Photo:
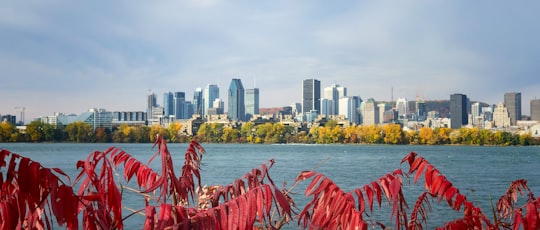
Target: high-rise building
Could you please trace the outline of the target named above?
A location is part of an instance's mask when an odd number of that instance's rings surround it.
[[[504,94],[504,104],[508,111],[510,118],[510,122],[512,126],[513,126],[517,125],[517,121],[521,119],[521,93],[517,92],[509,92]]]
[[[342,115],[346,117],[351,123],[355,124],[359,124],[360,122],[360,116],[358,108],[360,107],[360,103],[362,102],[361,98],[357,96],[346,96],[339,99],[339,115]]]
[[[321,98],[323,99],[320,99],[320,110],[321,108],[320,115],[327,117],[331,116],[329,115],[334,115],[336,110],[334,109],[335,105],[334,100],[329,99],[325,98]]]
[[[232,80],[229,87],[228,94],[228,117],[231,119],[243,121],[245,120],[245,111],[244,88],[240,79],[232,79]]]
[[[210,84],[206,86],[206,87],[203,91],[203,102],[202,113],[203,117],[209,114],[208,111],[211,108],[213,108],[213,104],[216,99],[219,98],[219,88],[216,84]]]
[[[408,110],[408,102],[406,98],[402,97],[400,98],[398,98],[396,102],[396,109],[398,112],[399,119],[400,118],[407,118]]]
[[[185,92],[175,92],[174,95],[174,117],[177,119],[183,119],[187,118],[182,115],[185,114],[184,108],[185,100]]]
[[[426,104],[424,99],[420,100],[419,101],[417,97],[417,99],[415,104],[416,108],[416,114],[415,112],[416,117],[416,120],[419,121],[425,121],[427,118],[427,113]]]
[[[532,99],[530,103],[530,107],[531,113],[530,111],[531,119],[531,120],[538,121],[540,122],[540,99]]]
[[[194,113],[195,114],[201,115],[202,114],[203,98],[203,92],[202,88],[196,88],[195,92],[194,93],[193,99]]]
[[[338,114],[339,108],[339,99],[342,97],[347,96],[347,89],[344,87],[340,86],[336,84],[332,84],[331,86],[324,88],[323,93],[323,98],[329,100],[325,103],[327,103],[326,107],[328,111],[327,110],[327,115],[334,115]],[[321,114],[326,114],[322,112],[321,112]],[[323,105],[322,102],[321,105]]]
[[[174,94],[171,92],[165,92],[163,96],[163,100],[164,116],[167,117],[168,117],[175,114],[174,105]]]
[[[362,112],[362,116],[363,120],[362,124],[365,125],[374,125],[379,123],[379,110],[375,101],[373,98],[371,98],[367,100],[367,101],[363,103]]]
[[[245,104],[246,120],[250,120],[253,116],[259,114],[259,88],[255,88],[253,89],[246,89],[245,92]]]
[[[386,109],[386,104],[384,103],[380,103],[376,106],[378,107],[379,121],[380,124],[385,123],[384,115],[387,110]]]
[[[320,93],[321,95],[320,81],[315,79],[305,79],[307,80],[303,80],[302,95],[302,112],[305,113],[314,110],[318,113],[320,112]]]
[[[150,110],[154,107],[155,107],[159,106],[157,104],[157,98],[156,94],[150,91],[149,92],[147,96],[147,109]]]
[[[458,129],[467,124],[468,120],[467,105],[467,99],[466,95],[462,94],[452,94],[450,97],[450,111],[451,123],[450,128],[454,129]]]
[[[494,110],[493,115],[493,117],[494,125],[499,128],[505,128],[510,126],[511,120],[508,110],[502,102],[501,103],[500,102]]]

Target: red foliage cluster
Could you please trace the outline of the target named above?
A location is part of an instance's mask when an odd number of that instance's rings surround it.
[[[268,173],[274,163],[273,159],[252,170],[228,185],[202,186],[200,173],[202,157],[205,152],[198,142],[192,141],[186,151],[180,176],[176,176],[171,155],[164,140],[158,137],[154,145],[158,150],[145,164],[119,148],[112,147],[103,152],[92,152],[85,160],[77,162],[79,174],[72,185],[68,176],[61,169],[44,167],[37,162],[6,150],[0,150],[0,229],[52,229],[55,224],[70,229],[123,229],[124,221],[136,212],[144,213],[145,218],[144,229],[278,229],[297,218],[298,227],[314,229],[363,229],[378,226],[384,229],[384,224],[367,218],[374,212],[374,205],[381,207],[385,200],[391,209],[391,221],[396,229],[427,229],[428,214],[431,210],[431,202],[446,203],[450,209],[463,213],[463,217],[446,223],[441,229],[540,229],[540,198],[535,198],[524,180],[515,180],[498,201],[493,211],[493,220],[489,219],[480,208],[476,206],[437,169],[425,159],[412,152],[400,162],[408,166],[408,170],[397,169],[367,184],[346,192],[324,175],[314,171],[304,171],[299,174],[293,187],[311,178],[304,194],[312,200],[294,216],[295,203],[289,195],[292,189],[278,188]],[[114,173],[123,166],[123,178],[127,183],[135,179],[139,190],[133,189],[145,197],[145,207],[128,215],[123,215],[122,197],[124,186]],[[419,195],[411,211],[403,194],[403,178],[414,178],[412,183],[416,184],[423,177],[425,192]],[[156,171],[148,166],[158,155],[161,159],[161,171]],[[526,195],[526,201],[520,205],[517,199]],[[78,186],[78,193],[72,190]]]

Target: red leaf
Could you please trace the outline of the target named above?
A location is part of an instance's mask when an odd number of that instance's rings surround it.
[[[274,187],[274,195],[281,208],[283,208],[284,212],[283,215],[291,215],[291,208],[287,199],[280,190],[276,187]]]
[[[539,228],[540,226],[536,224],[538,224],[538,217],[537,208],[534,202],[529,202],[526,207],[526,211],[527,229],[530,230],[536,230],[538,226]]]
[[[355,192],[357,196],[358,200],[358,208],[360,213],[363,213],[365,210],[365,203],[362,192],[361,193],[361,189],[357,188],[359,189],[355,189]]]
[[[370,186],[365,185],[364,188],[365,191],[368,198],[368,201],[371,213],[373,210],[373,191]]]

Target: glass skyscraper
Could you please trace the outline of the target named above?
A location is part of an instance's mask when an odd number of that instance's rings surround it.
[[[454,129],[458,129],[467,124],[468,123],[467,102],[468,101],[466,95],[462,94],[452,94],[450,97],[450,106],[451,126],[450,128]]]
[[[245,119],[245,109],[244,92],[244,88],[240,79],[232,79],[232,80],[229,87],[228,94],[228,116],[230,119],[244,121]]]
[[[302,95],[302,111],[304,114],[313,110],[316,110],[318,114],[319,112],[320,114],[320,104],[321,94],[320,81],[315,79],[305,79],[307,80],[303,80]]]
[[[245,92],[245,106],[246,120],[250,120],[254,115],[259,114],[259,91],[258,87],[253,89],[246,89]]]
[[[213,104],[215,99],[219,98],[219,87],[214,84],[210,84],[206,86],[206,87],[203,91],[202,115],[204,116],[208,115],[208,109],[213,108]]]

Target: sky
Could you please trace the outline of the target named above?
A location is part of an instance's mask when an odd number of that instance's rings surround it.
[[[157,94],[160,105],[165,92],[184,91],[189,100],[197,87],[203,88],[209,84],[219,84],[221,98],[227,103],[227,90],[232,78],[240,78],[245,88],[260,88],[260,108],[287,106],[301,101],[302,79],[320,79],[322,88],[335,84],[346,87],[350,96],[386,101],[400,97],[415,100],[417,96],[429,100],[448,100],[452,93],[465,93],[471,100],[495,104],[503,100],[505,92],[522,92],[522,114],[530,115],[530,100],[540,96],[540,1],[467,1],[463,0],[373,1],[322,1],[318,0],[276,1],[167,0],[161,1],[82,1],[52,0],[48,1],[8,1],[3,3],[0,12],[0,114],[18,114],[24,106],[26,121],[56,113],[79,114],[91,108],[103,108],[110,111],[145,111],[146,96],[150,91]]]

